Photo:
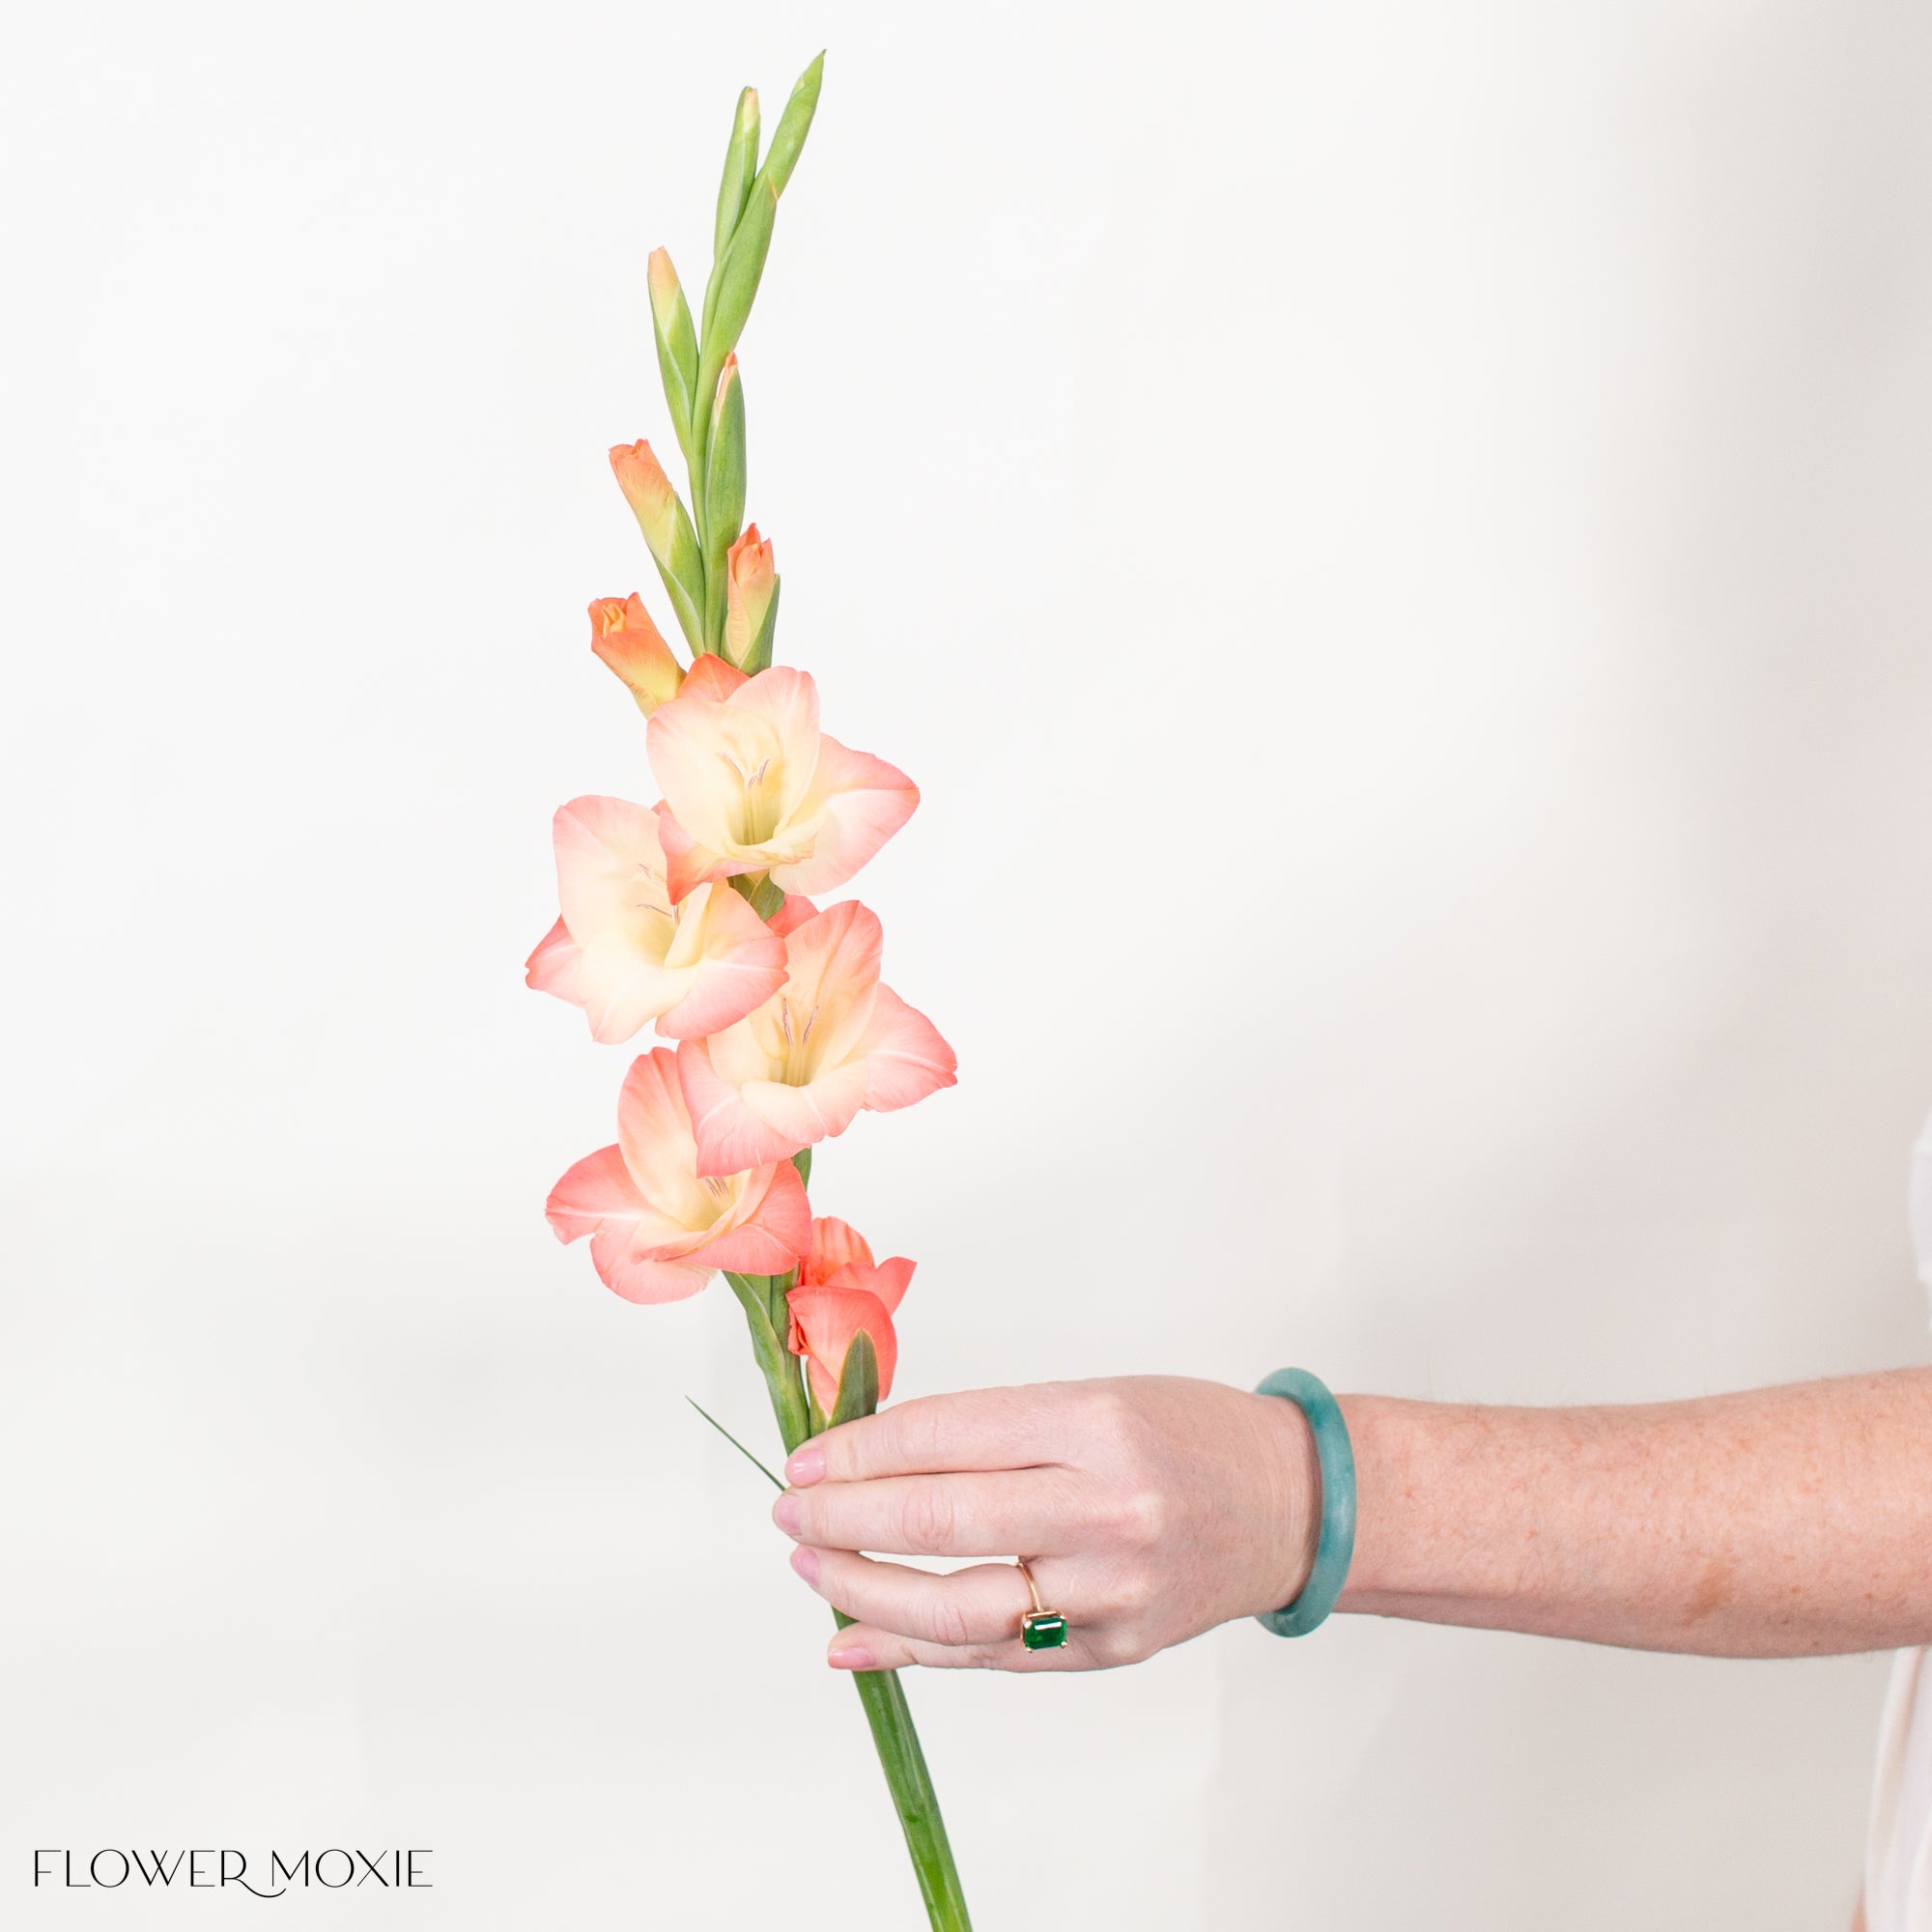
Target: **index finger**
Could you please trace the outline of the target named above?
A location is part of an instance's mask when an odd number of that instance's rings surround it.
[[[1048,1383],[923,1396],[833,1428],[802,1444],[788,1459],[783,1472],[792,1488],[805,1488],[824,1480],[850,1482],[895,1475],[1000,1470],[1048,1465],[1061,1461],[1055,1443],[1065,1443],[1069,1384]]]

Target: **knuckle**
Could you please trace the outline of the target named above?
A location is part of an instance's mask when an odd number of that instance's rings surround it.
[[[942,1592],[930,1605],[927,1617],[927,1634],[932,1641],[950,1648],[967,1647],[971,1644],[972,1629],[964,1607],[955,1595]]]
[[[1136,1436],[1137,1419],[1132,1404],[1118,1388],[1104,1384],[1083,1391],[1083,1419],[1090,1435],[1099,1443],[1118,1448],[1129,1445]]]
[[[934,1461],[947,1436],[946,1411],[942,1401],[928,1397],[917,1399],[882,1413],[895,1417],[895,1429],[894,1446],[902,1459],[927,1467]]]
[[[1094,1655],[1104,1667],[1124,1667],[1146,1661],[1157,1647],[1133,1634],[1119,1628],[1111,1628],[1100,1634],[1092,1645]]]
[[[911,1553],[943,1554],[951,1544],[954,1527],[954,1514],[951,1498],[946,1490],[930,1484],[920,1484],[907,1490],[900,1508],[900,1526],[902,1539]]]
[[[1165,1494],[1151,1486],[1140,1484],[1125,1486],[1114,1494],[1106,1512],[1105,1530],[1112,1540],[1130,1548],[1147,1549],[1158,1546],[1167,1534],[1172,1515]]]

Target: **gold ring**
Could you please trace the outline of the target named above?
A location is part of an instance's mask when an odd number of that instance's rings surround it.
[[[1016,1557],[1016,1566],[1026,1582],[1034,1607],[1022,1617],[1020,1634],[1024,1646],[1030,1650],[1058,1648],[1067,1641],[1068,1626],[1065,1616],[1044,1606],[1027,1559]]]

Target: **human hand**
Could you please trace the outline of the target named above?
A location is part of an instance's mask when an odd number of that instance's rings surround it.
[[[1099,1668],[1137,1662],[1228,1620],[1284,1606],[1297,1595],[1311,1568],[1320,1522],[1318,1463],[1308,1427],[1293,1404],[1208,1381],[1161,1376],[1030,1385],[919,1398],[831,1430],[801,1446],[784,1465],[790,1486],[773,1518],[798,1544],[791,1560],[800,1577],[855,1622],[833,1636],[827,1662],[846,1669],[889,1669],[910,1664],[1022,1670]],[[1028,1651],[1019,1639],[1020,1617],[1034,1605],[1012,1556],[1027,1557],[1044,1605],[1068,1618],[1068,1640],[1061,1648]],[[942,1576],[858,1554],[862,1550],[934,1557],[1006,1556]]]

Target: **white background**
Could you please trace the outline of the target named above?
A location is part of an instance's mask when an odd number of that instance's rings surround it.
[[[1293,1360],[1348,1388],[1532,1403],[1653,1398],[1928,1359],[1901,1215],[1904,1153],[1932,1094],[1932,29],[1879,3],[1415,4],[1341,7],[60,7],[14,17],[4,70],[5,1010],[1,1919],[42,1924],[904,1928],[920,1913],[852,1690],[821,1668],[826,1613],[787,1572],[763,1485],[685,1408],[686,1391],[770,1440],[731,1300],[629,1308],[544,1229],[548,1184],[611,1132],[624,1055],[520,981],[553,909],[548,815],[579,791],[653,797],[631,705],[586,649],[585,602],[640,587],[668,620],[604,448],[666,429],[648,340],[644,256],[661,240],[698,285],[735,88],[759,83],[770,120],[810,54],[830,44],[825,93],[744,345],[754,514],[784,572],[780,654],[819,677],[829,729],[912,772],[925,803],[857,888],[887,921],[889,976],[957,1045],[961,1086],[827,1151],[817,1197],[921,1267],[903,1317],[901,1392],[1139,1368],[1250,1381]],[[1067,1681],[919,1677],[910,1687],[983,1928],[1804,1928],[1841,1925],[1853,1900],[1881,1662],[1705,1662],[1345,1618],[1304,1645],[1236,1626],[1134,1671]],[[29,1890],[34,1846],[432,1847],[433,1892],[247,1902]]]

